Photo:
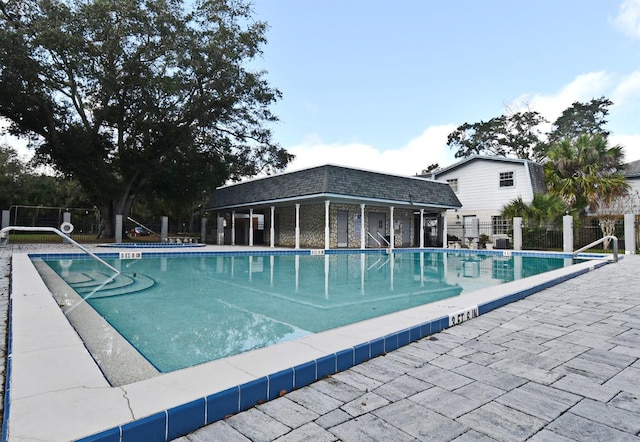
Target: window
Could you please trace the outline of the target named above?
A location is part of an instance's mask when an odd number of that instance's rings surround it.
[[[492,228],[493,234],[507,234],[510,227],[508,219],[500,216],[492,216]]]
[[[447,182],[453,191],[457,193],[458,191],[458,180],[456,179],[448,179]]]
[[[515,172],[512,171],[508,172],[501,172],[499,175],[499,185],[501,188],[504,187],[513,187],[514,185],[514,173]]]

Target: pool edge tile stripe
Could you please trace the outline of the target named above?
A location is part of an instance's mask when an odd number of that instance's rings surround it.
[[[332,375],[336,373],[337,359],[335,354],[330,354],[317,359],[316,359],[315,363],[316,367],[316,380],[322,379],[328,376]]]
[[[272,374],[268,375],[268,398],[271,400],[281,396],[284,391],[284,394],[291,392],[294,388],[294,371],[292,367]]]
[[[262,377],[240,385],[239,408],[241,412],[257,405],[266,402],[268,397],[268,376]]]
[[[160,440],[167,440],[167,412],[163,411],[125,424],[120,427],[122,431],[121,436],[121,442],[137,442],[145,440],[153,441]]]
[[[221,420],[228,415],[238,413],[240,410],[240,385],[209,395],[205,397],[206,405],[206,421],[205,425]]]
[[[206,423],[206,398],[200,398],[186,404],[167,410],[167,440],[172,440],[189,433],[193,431],[197,428],[203,427]]]

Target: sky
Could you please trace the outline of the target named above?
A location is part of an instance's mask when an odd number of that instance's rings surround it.
[[[262,56],[251,64],[267,72],[265,78],[283,93],[281,100],[271,108],[281,121],[272,126],[274,140],[296,157],[287,172],[327,163],[404,175],[414,175],[436,162],[443,168],[456,162],[453,151],[446,144],[447,135],[462,124],[485,121],[511,110],[536,110],[551,122],[576,101],[586,102],[603,96],[613,101],[607,127],[612,133],[609,143],[623,145],[627,161],[640,160],[640,0],[252,0],[255,19],[269,24]]]
[[[606,126],[612,133],[609,143],[623,145],[627,161],[640,160],[640,0],[253,0],[254,18],[268,23],[267,42],[256,65],[267,71],[266,79],[284,95],[272,109],[281,121],[272,126],[275,141],[297,157],[286,170],[291,171],[327,163],[403,175],[414,175],[435,162],[443,168],[457,161],[446,143],[447,135],[461,124],[489,120],[510,110],[536,110],[551,122],[576,101],[586,102],[603,96],[613,101]]]

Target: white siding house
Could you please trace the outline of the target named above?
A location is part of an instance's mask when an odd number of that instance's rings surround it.
[[[546,192],[542,165],[528,160],[499,157],[479,156],[472,156],[450,166],[435,171],[430,175],[433,179],[448,182],[463,206],[459,210],[447,212],[447,225],[464,225],[467,232],[474,222],[484,226],[491,225],[491,235],[502,235],[506,233],[506,221],[500,216],[503,207],[519,197],[527,204],[533,200],[534,194]],[[469,236],[477,238],[477,233]]]
[[[640,160],[625,164],[625,176],[627,184],[630,186],[629,192],[630,206],[630,212],[636,214],[640,214]]]

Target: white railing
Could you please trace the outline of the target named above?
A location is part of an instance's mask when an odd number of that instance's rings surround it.
[[[384,236],[379,233],[381,232],[377,232],[377,235],[387,244],[387,248],[390,248],[390,242],[388,241],[387,240]]]
[[[61,237],[82,250],[90,256],[106,266],[117,274],[120,274],[120,271],[115,268],[81,245],[58,229],[51,227],[35,227],[13,226],[8,226],[0,230],[0,239],[5,239],[10,231],[42,232],[51,232],[55,233]]]
[[[611,236],[605,236],[573,252],[573,256],[576,257],[580,253],[593,247],[607,240],[611,240],[613,243],[613,262],[618,262],[618,238],[614,236],[610,235]]]
[[[382,248],[382,244],[369,232],[368,231],[366,232],[369,237],[378,244],[378,248]]]

